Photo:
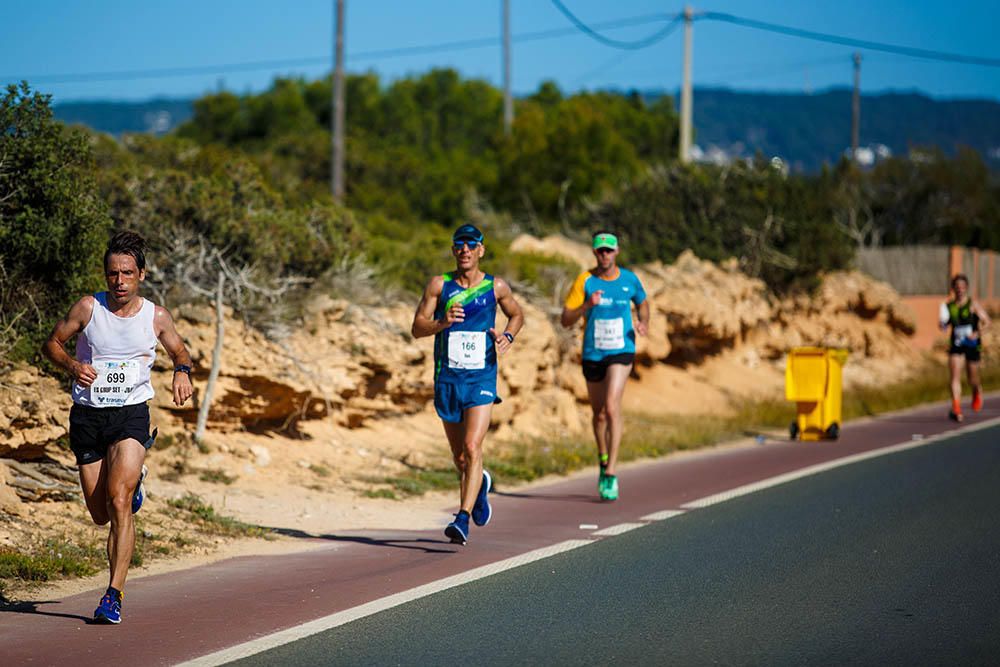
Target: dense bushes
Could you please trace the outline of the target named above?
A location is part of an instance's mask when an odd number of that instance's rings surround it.
[[[609,93],[579,94],[566,97],[552,84],[544,84],[536,94],[519,101],[513,134],[507,138],[501,129],[502,97],[500,91],[479,80],[461,80],[455,70],[441,69],[383,87],[374,73],[347,77],[347,203],[350,207],[408,221],[431,221],[450,226],[465,216],[464,202],[471,189],[495,206],[516,214],[555,218],[562,203],[570,206],[614,188],[620,179],[637,174],[645,161],[661,161],[676,152],[676,121],[669,98],[647,105],[639,95],[623,96]],[[217,143],[243,149],[258,160],[269,179],[289,197],[305,191],[312,197],[326,194],[330,166],[330,81],[281,80],[262,95],[238,97],[226,92],[208,96],[195,103],[194,116],[178,133],[204,144]]]
[[[52,320],[78,295],[101,286],[100,258],[107,235],[115,226],[135,229],[151,239],[152,281],[188,241],[223,255],[233,266],[250,267],[268,280],[294,276],[340,285],[329,274],[368,262],[367,281],[416,292],[429,276],[450,266],[449,231],[471,216],[488,229],[487,269],[555,294],[574,268],[541,258],[510,253],[509,242],[517,230],[560,231],[583,239],[598,226],[616,229],[626,240],[625,262],[670,261],[686,248],[715,261],[736,257],[742,269],[780,290],[810,288],[821,271],[847,267],[857,246],[884,243],[959,243],[1000,250],[1000,184],[976,152],[960,151],[954,159],[929,151],[884,161],[866,173],[845,162],[814,176],[791,175],[767,162],[718,166],[676,164],[677,124],[669,98],[650,103],[635,94],[583,93],[565,96],[551,83],[519,101],[512,134],[502,133],[500,92],[483,81],[463,80],[452,70],[438,70],[383,86],[374,74],[351,76],[347,82],[347,206],[335,205],[330,196],[330,81],[280,80],[260,95],[213,94],[196,102],[194,117],[173,137],[127,136],[119,141],[66,128],[53,121],[47,99],[24,88],[8,88],[0,114],[0,354],[29,355]]]
[[[241,153],[218,146],[201,146],[191,141],[173,138],[161,139],[133,134],[120,144],[107,138],[96,139],[98,159],[103,166],[99,179],[101,194],[110,205],[110,213],[116,225],[138,231],[160,246],[183,230],[205,240],[210,246],[223,250],[228,260],[238,266],[256,266],[271,275],[295,274],[312,278],[322,273],[358,242],[352,214],[328,201],[289,204],[266,181],[255,163]]]
[[[406,256],[420,273],[430,249],[398,243],[401,238],[426,233],[441,242],[442,232],[466,216],[470,192],[533,231],[566,231],[584,236],[597,225],[619,228],[629,242],[631,261],[671,260],[686,247],[715,261],[737,256],[743,269],[778,289],[810,286],[820,271],[848,266],[857,245],[887,243],[958,243],[1000,249],[1000,187],[977,152],[961,150],[954,159],[935,152],[914,151],[912,157],[883,160],[872,171],[861,171],[845,161],[816,175],[789,175],[769,164],[677,167],[677,121],[668,97],[649,103],[636,94],[582,93],[565,96],[553,84],[544,84],[533,94],[517,100],[513,133],[506,137],[501,130],[501,92],[480,81],[461,80],[453,70],[437,70],[382,86],[374,73],[347,78],[347,204],[354,210],[375,215],[365,231],[371,255],[401,280]],[[219,143],[245,151],[258,164],[269,183],[287,198],[320,199],[328,197],[330,84],[326,81],[278,80],[268,92],[240,98],[226,92],[199,100],[194,117],[180,132],[204,144]]]
[[[6,356],[21,358],[31,354],[43,338],[45,332],[79,295],[101,285],[99,267],[111,222],[104,203],[97,193],[92,162],[85,133],[54,122],[47,97],[30,91],[26,85],[8,87],[0,105],[0,362]]]
[[[190,140],[130,135],[119,143],[106,136],[89,135],[53,121],[47,97],[30,92],[26,87],[8,89],[0,110],[0,354],[9,359],[33,358],[44,335],[75,299],[103,287],[101,260],[111,230],[125,227],[143,234],[150,243],[146,278],[161,298],[188,297],[198,292],[172,291],[178,285],[164,285],[164,268],[181,259],[190,262],[200,247],[217,254],[233,269],[247,272],[265,286],[284,277],[315,278],[339,264],[344,256],[359,253],[360,236],[352,213],[326,200],[287,203],[283,195],[267,183],[256,163],[241,152],[218,146],[201,146]]]
[[[645,177],[623,187],[620,191],[578,219],[577,226],[606,227],[617,231],[624,237],[627,260],[634,262],[671,261],[686,249],[692,249],[698,256],[716,261],[736,257],[745,273],[765,280],[772,288],[811,287],[819,272],[846,267],[853,256],[853,242],[832,221],[831,195],[837,183],[828,173],[817,178],[790,177],[766,162],[748,166],[741,163],[730,166],[663,167],[650,170]]]

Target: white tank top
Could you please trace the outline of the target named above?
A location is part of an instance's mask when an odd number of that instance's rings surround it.
[[[91,319],[77,338],[76,360],[94,366],[99,378],[87,389],[73,382],[72,395],[73,403],[100,408],[139,404],[151,399],[154,393],[150,378],[157,342],[153,325],[155,307],[151,301],[144,299],[140,310],[136,315],[125,318],[117,316],[109,310],[107,292],[94,294],[95,302]]]

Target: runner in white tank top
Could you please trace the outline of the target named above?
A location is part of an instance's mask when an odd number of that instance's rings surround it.
[[[81,298],[55,326],[42,351],[54,363],[69,372],[74,378],[72,393],[74,405],[70,413],[70,446],[76,456],[83,494],[92,519],[98,525],[111,524],[108,545],[110,584],[93,616],[96,622],[117,623],[121,620],[122,591],[135,544],[134,512],[142,505],[145,452],[153,440],[149,433],[149,412],[146,403],[153,395],[150,373],[158,340],[174,362],[173,403],[181,407],[191,395],[191,358],[167,310],[137,295],[145,274],[145,242],[137,233],[117,232],[110,241],[103,261],[107,291]],[[65,345],[73,336],[77,336],[76,359],[66,354]]]
[[[140,297],[141,305],[139,312],[131,317],[120,317],[110,310],[108,292],[94,294],[94,305],[90,321],[78,336],[76,344],[76,358],[78,362],[91,365],[98,372],[98,379],[91,385],[86,387],[74,382],[72,390],[73,403],[99,408],[139,404],[151,399],[154,393],[150,380],[150,373],[155,357],[157,338],[154,332],[154,303]]]

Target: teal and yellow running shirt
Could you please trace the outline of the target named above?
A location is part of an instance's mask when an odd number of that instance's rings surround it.
[[[589,271],[582,272],[575,281],[565,301],[565,307],[572,309],[580,308],[597,291],[603,291],[599,305],[593,307],[587,314],[583,346],[583,359],[589,361],[599,361],[608,356],[635,352],[635,332],[633,326],[631,304],[640,305],[647,297],[639,278],[630,271],[619,267],[619,275],[611,280],[596,277]]]
[[[435,382],[470,383],[489,381],[495,382],[497,371],[497,358],[495,345],[488,331],[495,326],[497,302],[494,290],[494,280],[492,275],[486,274],[480,284],[465,289],[455,281],[452,273],[445,273],[444,284],[434,314],[436,320],[442,319],[449,308],[457,302],[464,308],[464,321],[455,323],[435,335],[434,353],[435,363]]]

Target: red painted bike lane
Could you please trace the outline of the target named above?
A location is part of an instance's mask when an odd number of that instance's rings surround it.
[[[943,418],[948,408],[938,405],[848,424],[838,442],[778,442],[701,450],[625,467],[620,472],[622,495],[616,503],[600,503],[596,493],[596,472],[525,490],[500,488],[492,497],[495,516],[487,528],[473,528],[468,546],[451,545],[440,531],[367,531],[303,537],[321,548],[292,554],[235,558],[196,568],[130,580],[120,626],[99,626],[86,623],[102,591],[98,590],[60,600],[40,600],[7,607],[0,616],[0,664],[48,665],[52,664],[101,665],[122,659],[137,664],[175,664],[447,577],[568,540],[595,539],[593,526],[604,528],[638,521],[650,513],[676,509],[701,498],[815,465],[935,435],[1000,417],[999,394],[988,397],[987,408],[958,425]]]

